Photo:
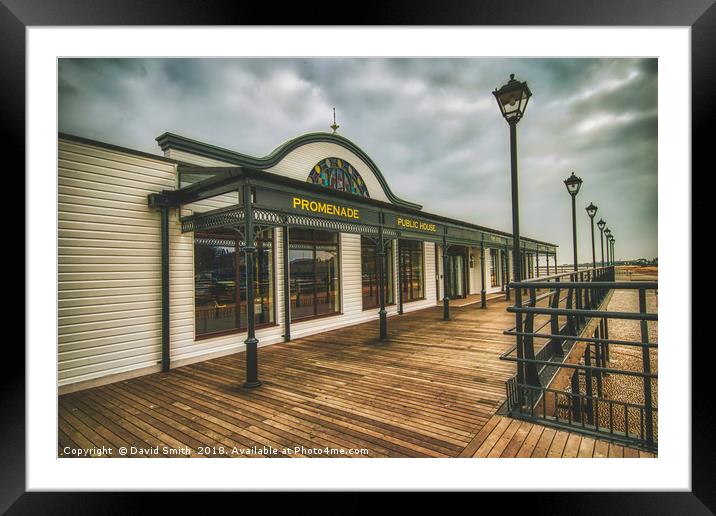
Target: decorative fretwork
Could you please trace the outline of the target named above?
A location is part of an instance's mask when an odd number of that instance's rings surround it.
[[[257,223],[261,223],[266,225],[275,226],[283,225],[285,216],[281,213],[268,210],[264,209],[255,208],[253,211],[254,221]]]
[[[301,215],[288,215],[285,222],[292,227],[303,227],[337,232],[363,234],[366,235],[378,235],[378,227],[353,223],[342,221],[326,219]]]
[[[196,214],[192,216],[181,219],[182,233],[202,230],[235,226],[244,222],[244,208],[241,206],[231,207],[231,208]]]
[[[350,222],[296,214],[287,214],[262,208],[254,208],[253,214],[256,231],[261,231],[277,226],[300,227],[346,233],[361,234],[377,240],[378,234],[378,226]],[[198,231],[223,227],[229,227],[239,232],[243,231],[244,213],[242,205],[209,212],[197,214],[182,219],[182,232]],[[383,228],[383,240],[391,240],[401,237],[401,231],[390,228]]]
[[[196,237],[193,242],[197,245],[203,245],[215,247],[232,247],[232,248],[236,246],[236,240],[230,239],[210,238],[200,237]]]

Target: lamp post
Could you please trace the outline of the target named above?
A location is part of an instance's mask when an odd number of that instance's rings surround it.
[[[516,283],[521,281],[521,270],[519,220],[518,185],[516,126],[524,115],[527,104],[532,94],[526,82],[519,81],[514,78],[514,74],[510,74],[510,80],[500,88],[492,91],[502,115],[509,125],[510,137],[511,179],[513,242],[514,279]],[[517,368],[517,380],[519,385],[525,382],[525,371],[529,375],[528,382],[532,384],[538,384],[539,380],[536,374],[536,368],[528,368],[518,361]],[[516,311],[515,315],[516,323],[516,343],[518,357],[523,357],[525,353],[522,335],[522,314]],[[521,289],[517,288],[515,292],[515,306],[522,306]],[[528,350],[531,357],[534,353]]]
[[[605,266],[604,257],[604,229],[606,225],[606,222],[601,219],[601,217],[597,224],[598,227],[600,231],[601,253],[601,262],[603,268]]]
[[[581,187],[583,181],[572,172],[570,177],[563,181],[572,200],[572,210],[573,232],[573,244],[574,266],[574,270],[578,271],[577,241],[576,222],[576,197]]]
[[[611,265],[610,248],[610,246],[611,230],[607,227],[604,232],[607,238],[607,265]]]
[[[616,264],[615,251],[614,252],[615,244],[615,239],[613,235],[612,235],[610,241],[611,239],[611,253],[612,261],[615,265]]]
[[[595,270],[596,266],[595,243],[594,240],[594,218],[598,209],[599,208],[591,203],[586,208],[587,213],[590,218],[591,226],[592,255],[593,259],[593,267]]]

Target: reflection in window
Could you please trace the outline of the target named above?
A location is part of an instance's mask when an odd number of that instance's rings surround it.
[[[372,240],[362,236],[361,241],[362,296],[362,303],[363,309],[373,308],[379,306],[378,279],[378,248]],[[385,305],[394,303],[393,294],[393,262],[392,243],[388,243],[385,250],[384,263],[384,279]]]
[[[403,301],[408,301],[424,299],[423,248],[423,243],[419,241],[407,240],[400,240],[400,248],[399,265],[400,271],[401,293]]]
[[[340,276],[338,258],[339,254],[338,234],[331,232],[291,228],[289,232],[290,291],[291,301],[291,321],[340,312]]]
[[[194,245],[195,331],[197,336],[243,330],[247,327],[245,268],[245,256],[237,233],[225,228],[195,233]],[[258,326],[275,322],[273,291],[273,230],[269,229],[262,232],[257,239],[254,268],[255,308],[254,322]]]

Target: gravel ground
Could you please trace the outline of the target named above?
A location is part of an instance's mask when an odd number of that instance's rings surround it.
[[[609,399],[637,404],[644,404],[644,380],[638,377],[610,374],[603,379],[603,397]],[[641,371],[643,358],[641,348],[627,346],[611,345],[610,350],[610,360],[609,367],[626,370]],[[609,337],[614,339],[641,342],[640,321],[609,320]],[[639,311],[638,291],[615,290],[606,310],[635,312]],[[629,410],[629,434],[640,434],[640,412],[635,408]],[[655,291],[646,291],[647,312],[657,313],[658,297]],[[624,431],[624,415],[623,408],[614,407],[613,423],[616,430]],[[649,342],[658,343],[658,322],[648,322]],[[658,354],[656,348],[649,351],[651,372],[658,373]],[[608,406],[599,406],[600,426],[608,424],[610,415]],[[652,401],[653,407],[658,407],[658,380],[651,380]],[[658,416],[654,412],[654,429],[655,439],[658,435]],[[595,396],[597,391],[595,378],[593,389]]]

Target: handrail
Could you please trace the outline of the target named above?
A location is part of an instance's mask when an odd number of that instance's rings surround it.
[[[650,370],[650,351],[658,349],[658,344],[649,340],[647,322],[658,322],[658,313],[647,312],[646,291],[658,291],[658,281],[615,281],[615,266],[611,266],[581,269],[509,283],[506,288],[526,290],[529,295],[506,309],[521,318],[523,331],[516,331],[517,325],[502,332],[515,338],[515,345],[500,355],[500,359],[516,363],[517,375],[507,382],[507,411],[512,416],[562,427],[567,426],[590,434],[614,436],[623,430],[622,440],[645,449],[656,449],[655,416],[657,409],[651,402],[651,383],[659,377]],[[643,405],[604,397],[604,387],[612,376],[643,378],[644,387]],[[642,350],[641,364],[630,369],[610,366],[610,347],[626,346]],[[609,320],[640,321],[641,337],[639,342],[609,338]],[[607,310],[610,293],[619,291],[638,292],[639,302],[638,311]],[[621,420],[614,419],[614,408],[624,411]],[[536,321],[539,316],[546,316],[546,322]],[[600,413],[608,405],[610,414]],[[537,338],[543,345],[537,350]],[[637,423],[637,432],[630,426]],[[568,400],[566,406],[559,399]]]

